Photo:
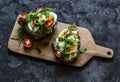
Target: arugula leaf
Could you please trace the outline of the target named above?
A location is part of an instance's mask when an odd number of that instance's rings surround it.
[[[63,54],[64,59],[67,60],[68,60],[70,55],[68,54]]]
[[[69,28],[67,29],[72,30],[76,30],[76,27],[73,25],[71,25],[67,27]]]
[[[19,29],[18,34],[18,35],[20,42],[24,39],[24,33],[23,29]]]
[[[64,41],[64,38],[58,37],[59,42],[60,41]]]
[[[80,52],[83,53],[87,51],[87,48],[83,47],[81,49],[80,47]]]
[[[52,8],[45,8],[44,11],[50,12],[51,10],[52,12]]]
[[[26,21],[27,23],[33,20],[38,18],[37,13],[29,13],[26,19]]]
[[[49,16],[49,12],[53,9],[51,8],[46,8],[41,11],[40,12],[41,14],[46,15],[47,18]]]
[[[70,45],[68,41],[67,43],[67,38],[65,37],[64,36],[65,41],[64,52],[69,52],[70,51],[69,47]]]

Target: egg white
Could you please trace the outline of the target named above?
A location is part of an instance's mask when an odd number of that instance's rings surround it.
[[[56,23],[57,19],[57,15],[53,12],[48,13],[54,17],[54,20]]]
[[[35,32],[40,28],[38,27],[34,27],[36,28],[32,27],[31,22],[29,22],[28,25],[29,30],[31,30],[31,31]],[[34,28],[34,29],[33,30],[33,28]]]

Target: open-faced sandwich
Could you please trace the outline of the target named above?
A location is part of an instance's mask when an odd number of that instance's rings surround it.
[[[55,55],[58,60],[65,62],[70,62],[75,60],[76,59],[77,59],[79,51],[80,43],[80,38],[77,27],[75,25],[71,25],[69,26],[65,29],[61,31],[63,32],[60,32],[60,33],[55,40],[53,44],[54,52]]]
[[[18,19],[18,23],[25,29],[25,31],[37,40],[41,39],[40,38],[45,36],[46,35],[53,33],[55,27],[57,23],[57,16],[54,12],[53,13],[51,8],[50,8],[38,8],[33,12],[31,12],[27,14],[26,12],[21,13]]]

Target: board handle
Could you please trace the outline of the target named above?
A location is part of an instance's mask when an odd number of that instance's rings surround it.
[[[96,56],[107,58],[112,58],[113,56],[113,50],[109,48],[103,47],[104,46],[95,45],[94,50],[95,54],[93,55]]]

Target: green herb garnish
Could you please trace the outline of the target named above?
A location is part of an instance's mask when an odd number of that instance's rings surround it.
[[[18,35],[20,42],[24,39],[24,33],[23,29],[19,29],[18,34]]]
[[[26,19],[26,22],[29,23],[31,21],[39,18],[37,15],[37,13],[29,13]]]
[[[71,25],[67,27],[69,28],[67,29],[72,30],[76,30],[76,26],[75,25]]]
[[[88,48],[83,47],[81,48],[80,49],[80,53],[85,53],[87,49]]]
[[[13,37],[10,38],[14,40],[19,40],[21,42],[24,38],[24,31],[21,29],[18,30],[18,35],[16,35]]]
[[[51,8],[47,8],[43,9],[40,13],[44,14],[45,15],[46,15],[53,9]]]
[[[33,48],[36,49],[40,54],[41,52],[41,50],[38,46],[37,48]]]
[[[59,42],[60,41],[64,41],[64,38],[58,37]]]

